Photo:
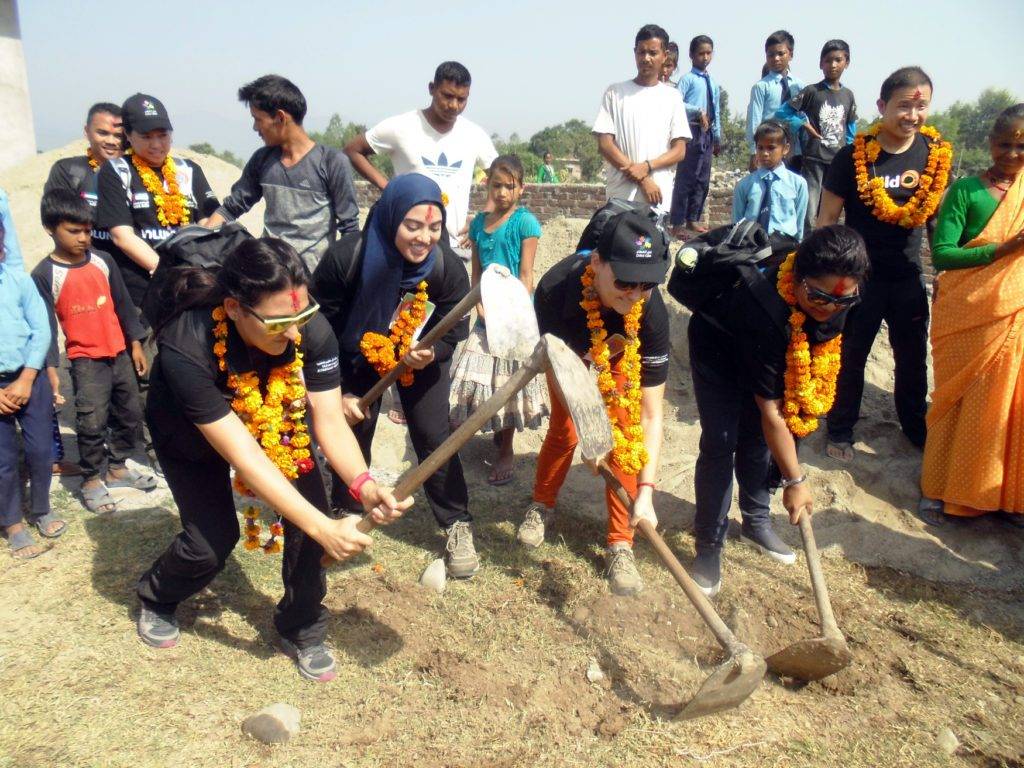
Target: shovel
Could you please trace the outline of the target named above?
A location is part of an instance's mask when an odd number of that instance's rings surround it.
[[[711,602],[696,584],[649,521],[642,518],[638,526],[704,621],[708,625],[721,646],[730,656],[711,673],[691,700],[683,706],[677,717],[681,719],[693,719],[737,707],[758,687],[766,672],[765,660],[739,641],[720,617]],[[633,500],[606,462],[602,460],[598,465],[599,472],[626,507],[631,509]]]
[[[806,681],[816,681],[833,674],[848,666],[852,660],[852,654],[836,622],[831,606],[815,540],[810,514],[802,510],[799,524],[813,591],[823,635],[818,638],[798,641],[775,653],[767,659],[768,668],[777,674]]]
[[[427,349],[440,339],[472,311],[478,302],[483,302],[487,314],[493,313],[495,317],[503,316],[510,308],[523,306],[524,299],[528,306],[534,329],[533,342],[526,350],[527,355],[537,342],[535,314],[524,285],[506,269],[494,263],[483,272],[480,283],[476,285],[426,334],[413,345],[412,350]],[[359,400],[357,405],[364,414],[367,408],[382,396],[385,391],[409,368],[401,361],[376,383]],[[516,340],[522,339],[517,335]]]

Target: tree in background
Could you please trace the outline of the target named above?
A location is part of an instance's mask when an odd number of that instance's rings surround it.
[[[722,150],[718,158],[713,161],[713,167],[719,170],[734,170],[738,169],[747,170],[749,163],[750,153],[746,140],[746,117],[745,113],[732,114],[729,108],[729,93],[723,88],[720,93],[720,102],[722,134]]]
[[[216,157],[240,168],[244,166],[244,161],[229,150],[217,151],[209,142],[204,142],[189,145],[189,149],[195,152]]]
[[[533,135],[529,141],[529,150],[536,159],[537,164],[528,175],[535,178],[536,168],[540,165],[544,152],[550,151],[556,159],[556,168],[560,170],[557,162],[557,158],[577,158],[580,162],[583,181],[596,182],[600,180],[600,175],[603,165],[603,160],[597,148],[597,143],[589,124],[579,119],[571,119],[561,124],[545,128]]]
[[[957,178],[980,173],[991,165],[988,134],[998,114],[1020,101],[1009,92],[1001,89],[988,88],[981,93],[975,102],[956,102],[947,110],[933,114],[927,121],[935,126],[954,147],[953,173]]]
[[[334,113],[331,117],[326,128],[321,132],[310,132],[309,135],[312,140],[323,145],[343,149],[346,144],[358,135],[366,132],[367,128],[364,124],[349,122],[344,122],[338,113]],[[393,163],[388,155],[374,154],[370,158],[371,163],[386,176],[390,178],[394,173]]]

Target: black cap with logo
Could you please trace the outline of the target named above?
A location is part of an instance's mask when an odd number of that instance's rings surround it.
[[[633,283],[662,283],[667,273],[669,265],[668,246],[666,234],[656,221],[635,211],[627,211],[610,218],[603,228],[597,249],[602,259],[610,265],[617,280]]]
[[[161,101],[154,97],[146,94],[137,93],[127,99],[122,106],[122,120],[125,133],[132,131],[140,133],[146,133],[153,130],[173,130],[167,111]]]

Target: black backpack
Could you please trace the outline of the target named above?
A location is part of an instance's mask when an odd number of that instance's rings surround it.
[[[173,278],[184,269],[197,267],[213,271],[218,270],[228,254],[242,243],[254,237],[238,222],[232,220],[213,230],[195,224],[184,226],[154,248],[160,259],[143,299],[141,307],[144,318],[154,327],[159,327],[163,318],[170,306],[170,297],[164,294],[174,282]]]
[[[576,248],[577,252],[595,250],[598,246],[602,232],[607,222],[615,215],[629,211],[635,211],[660,224],[662,223],[663,215],[658,213],[645,202],[639,202],[631,201],[620,198],[610,198],[608,202],[597,210],[584,230]]]

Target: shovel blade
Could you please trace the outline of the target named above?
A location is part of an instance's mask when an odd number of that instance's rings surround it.
[[[731,657],[713,671],[701,686],[697,693],[679,712],[676,719],[687,720],[706,716],[737,707],[750,696],[759,685],[766,672],[766,661],[748,649]]]
[[[523,359],[529,356],[539,341],[538,325],[532,300],[522,282],[506,268],[498,264],[490,264],[481,276],[481,300],[487,321],[485,326],[488,352],[496,357]]]
[[[766,659],[769,668],[776,674],[810,682],[822,679],[836,673],[849,665],[852,660],[852,654],[843,638],[830,638],[822,637],[795,642]]]
[[[560,398],[568,410],[576,429],[582,455],[585,459],[596,460],[607,454],[614,447],[610,423],[602,397],[595,380],[579,357],[560,339],[550,334],[545,334],[550,373],[557,391],[551,394]]]

